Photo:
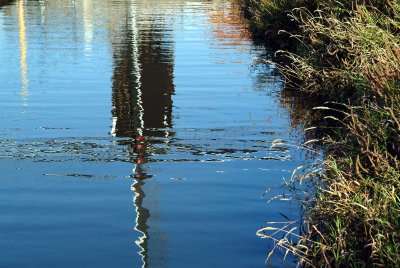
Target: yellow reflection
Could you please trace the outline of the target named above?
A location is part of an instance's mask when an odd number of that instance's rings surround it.
[[[26,31],[25,21],[24,4],[24,0],[20,0],[18,1],[19,11],[18,15],[19,21],[19,26],[20,48],[20,63],[21,79],[22,89],[21,96],[22,94],[23,105],[27,105],[28,88],[27,65],[27,52]]]

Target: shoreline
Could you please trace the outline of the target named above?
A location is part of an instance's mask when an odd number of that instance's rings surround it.
[[[288,189],[300,202],[304,210],[304,217],[295,229],[289,224],[279,231],[281,239],[273,235],[278,229],[270,225],[258,232],[261,237],[273,240],[281,250],[297,256],[299,265],[308,267],[331,266],[397,266],[400,262],[400,73],[400,3],[396,1],[319,1],[301,0],[297,1],[255,0],[242,0],[241,5],[251,31],[269,45],[275,45],[275,49],[283,49],[279,55],[285,60],[276,64],[286,78],[286,86],[300,95],[319,99],[318,107],[308,108],[314,119],[303,119],[305,129],[316,127],[316,131],[307,137],[325,148],[324,162],[301,174],[294,175]],[[304,184],[308,187],[306,193],[300,189]],[[312,143],[305,141],[307,147]],[[300,237],[294,232],[300,232]]]

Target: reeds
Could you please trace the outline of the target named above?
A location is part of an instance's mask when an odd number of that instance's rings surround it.
[[[273,30],[280,26],[292,40],[298,40],[295,52],[279,51],[290,62],[278,66],[287,79],[286,85],[307,95],[319,96],[323,103],[313,109],[319,112],[323,135],[319,141],[325,145],[325,160],[317,166],[299,174],[295,173],[287,187],[303,206],[303,220],[299,223],[290,222],[279,225],[273,223],[259,231],[257,235],[274,240],[278,248],[296,255],[301,265],[313,267],[343,267],[375,266],[396,267],[400,265],[400,35],[400,1],[389,0],[351,1],[293,1],[289,11],[284,4],[289,1],[261,0],[250,1],[263,3],[256,8],[263,8],[252,14],[262,19],[258,14],[285,14],[280,22],[290,20],[291,24],[269,26],[276,18],[258,24]]]

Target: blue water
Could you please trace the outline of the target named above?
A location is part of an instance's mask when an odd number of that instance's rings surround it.
[[[264,193],[269,187],[280,185],[283,178],[289,178],[293,169],[304,162],[304,156],[293,146],[301,140],[301,134],[291,126],[289,114],[279,93],[282,83],[273,66],[264,63],[265,52],[263,47],[254,45],[237,13],[237,8],[228,1],[129,0],[16,0],[0,8],[0,267],[253,267],[293,265],[290,256],[284,265],[277,259],[266,263],[267,255],[273,244],[256,236],[256,231],[265,226],[268,221],[283,221],[281,213],[298,220],[299,208],[284,202],[268,203]],[[270,147],[277,138],[284,142],[280,147]]]

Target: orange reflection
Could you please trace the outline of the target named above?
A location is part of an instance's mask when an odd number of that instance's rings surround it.
[[[241,43],[244,40],[248,40],[251,36],[250,32],[245,28],[244,29],[240,13],[240,9],[238,5],[227,3],[216,2],[210,12],[210,20],[211,24],[215,26],[213,32],[214,38],[219,39],[226,39],[228,43],[222,43],[218,46],[228,45],[229,46]]]

